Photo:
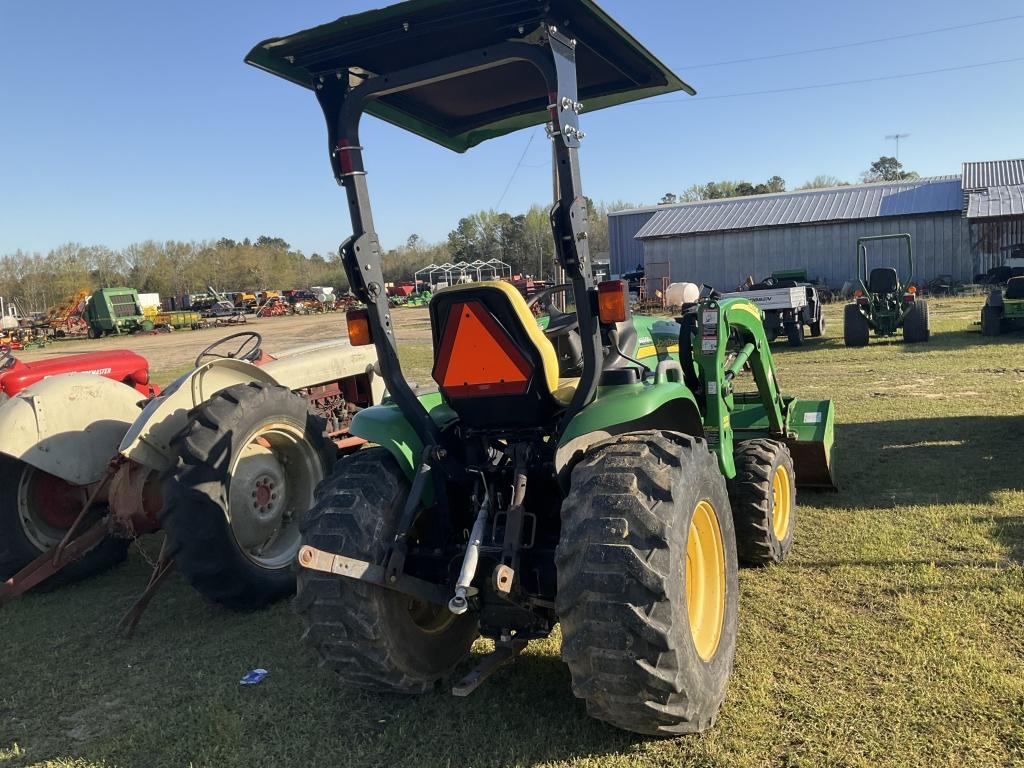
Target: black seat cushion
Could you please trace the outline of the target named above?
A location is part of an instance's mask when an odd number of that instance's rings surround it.
[[[897,273],[894,268],[873,268],[870,273],[868,284],[869,289],[871,293],[881,294],[886,293],[893,293],[899,290],[899,282]]]
[[[1005,296],[1006,299],[1013,300],[1024,300],[1024,276],[1012,278],[1008,281]]]

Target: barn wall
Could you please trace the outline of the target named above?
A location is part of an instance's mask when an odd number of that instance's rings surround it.
[[[610,270],[611,274],[618,275],[634,271],[638,265],[644,263],[644,245],[634,237],[657,211],[653,209],[642,209],[635,212],[627,212],[609,216],[608,221],[609,226]]]
[[[675,236],[644,241],[644,262],[669,262],[673,281],[705,282],[721,290],[731,290],[743,282],[748,275],[758,281],[777,269],[807,267],[811,278],[817,278],[836,288],[856,275],[856,239],[861,236],[908,232],[912,236],[915,260],[915,281],[925,282],[941,275],[951,275],[958,280],[969,281],[975,272],[968,224],[958,212],[920,216],[880,218],[811,225],[783,226],[759,229]],[[872,244],[868,261],[869,269],[878,266],[894,266],[904,273],[896,243]]]

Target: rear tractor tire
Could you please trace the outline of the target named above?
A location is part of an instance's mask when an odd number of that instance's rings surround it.
[[[294,563],[300,544],[299,519],[313,503],[315,489],[333,464],[335,448],[325,437],[323,420],[309,414],[306,400],[281,386],[253,383],[227,387],[193,410],[189,426],[171,442],[179,462],[163,479],[163,508],[159,516],[170,554],[187,582],[208,599],[236,610],[253,610],[295,593]]]
[[[593,446],[572,471],[570,492],[562,505],[562,532],[556,555],[558,586],[556,609],[562,628],[562,656],[571,671],[573,692],[586,702],[588,714],[632,732],[664,736],[704,731],[712,726],[725,695],[735,653],[738,585],[734,529],[726,485],[713,455],[703,440],[668,431],[647,431],[621,435]]]
[[[10,457],[0,457],[0,529],[0,582],[9,579],[38,557],[59,544],[78,515],[85,498],[85,490]],[[108,536],[76,561],[68,565],[41,585],[44,588],[74,583],[112,568],[126,559],[130,541]]]
[[[918,343],[927,342],[930,337],[930,324],[928,303],[924,300],[918,300],[904,318],[903,331],[903,338],[906,343]]]
[[[1001,335],[1002,312],[996,307],[985,306],[981,312],[981,331],[984,336],[994,337]]]
[[[738,443],[734,455],[736,475],[728,484],[736,535],[737,552],[740,561],[749,565],[780,564],[791,549],[797,520],[795,472],[790,451],[784,443],[766,439],[754,439]]]
[[[333,669],[342,683],[378,691],[415,694],[427,692],[468,656],[478,632],[476,619],[472,611],[456,617],[444,606],[433,606],[376,585],[300,567],[294,605],[305,625],[304,640],[315,650],[324,664]],[[367,448],[340,460],[330,478],[318,490],[316,504],[306,515],[302,524],[303,544],[377,564],[392,541],[410,488],[407,478],[386,448]]]
[[[844,344],[848,347],[862,347],[867,346],[869,342],[870,326],[867,319],[859,309],[856,303],[845,305],[844,312]]]

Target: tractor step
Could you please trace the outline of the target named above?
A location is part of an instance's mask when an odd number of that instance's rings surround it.
[[[459,697],[467,697],[471,694],[503,665],[515,659],[527,645],[527,641],[517,641],[513,640],[508,642],[497,642],[494,650],[482,659],[478,665],[456,684],[452,688],[452,695]]]

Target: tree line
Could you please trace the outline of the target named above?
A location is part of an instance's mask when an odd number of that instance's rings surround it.
[[[679,194],[668,192],[658,201],[660,205],[721,199],[782,192],[786,191],[786,181],[776,174],[764,182],[755,184],[744,180],[737,181],[729,180],[715,181],[692,185]],[[871,163],[870,168],[860,174],[860,181],[866,183],[884,181],[899,181],[920,178],[918,173],[905,170],[902,164],[895,157],[881,156],[878,160]],[[848,186],[850,183],[832,175],[819,175],[795,188],[795,191],[843,186]]]
[[[44,254],[20,251],[0,257],[0,297],[20,300],[25,311],[41,311],[62,303],[79,291],[123,285],[167,297],[206,292],[208,285],[222,291],[303,288],[322,284],[346,292],[349,284],[337,254],[304,254],[279,237],[263,235],[254,240],[222,238],[215,241],[143,241],[118,250],[101,245],[66,243]],[[389,282],[411,281],[416,271],[430,264],[498,259],[509,265],[512,273],[550,279],[555,265],[548,207],[536,204],[522,214],[483,210],[461,218],[443,241],[431,243],[413,233],[403,245],[384,252],[384,277]],[[694,185],[680,195],[669,193],[660,200],[662,204],[786,191],[786,181],[777,175],[761,183],[725,181]],[[609,251],[608,212],[637,206],[630,202],[595,203],[589,200],[589,248],[594,257]],[[916,179],[918,174],[905,170],[895,158],[882,156],[861,177],[866,181]],[[818,176],[797,189],[837,186],[847,183],[833,176]]]

